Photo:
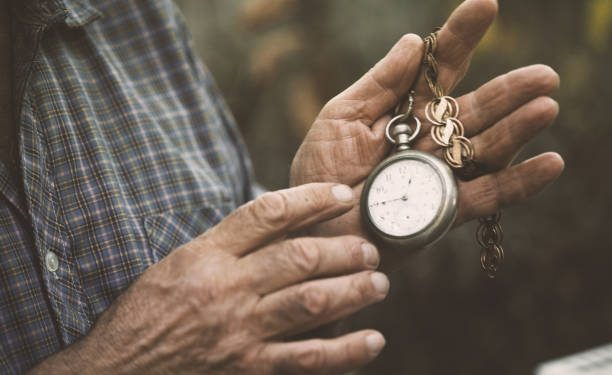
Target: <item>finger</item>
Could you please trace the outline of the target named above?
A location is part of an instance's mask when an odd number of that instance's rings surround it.
[[[262,250],[254,252],[239,260],[237,267],[244,270],[243,274],[248,278],[247,283],[258,293],[263,295],[308,279],[340,275],[377,268],[379,261],[379,255],[377,249],[371,244],[356,236],[346,236],[330,238],[300,238],[288,240],[273,244]]]
[[[475,48],[494,20],[498,11],[498,5],[496,0],[466,0],[453,12],[438,34],[438,43],[435,55],[439,65],[438,82],[448,94],[463,77],[468,67]],[[421,80],[417,92],[422,93],[430,91],[425,81]]]
[[[487,216],[498,212],[501,208],[522,203],[543,189],[560,175],[564,167],[563,159],[557,153],[545,153],[512,167],[493,174],[489,174],[468,182],[461,183],[459,187],[459,209],[456,225],[475,218]]]
[[[270,363],[269,372],[273,374],[342,374],[360,368],[377,357],[385,345],[385,339],[379,332],[371,330],[363,330],[332,339],[317,339],[286,343],[276,343],[264,344],[265,346],[257,351],[257,357],[253,360],[262,363]]]
[[[334,98],[324,107],[319,115],[321,119],[332,120],[359,121],[370,127],[375,121],[395,106],[412,85],[419,71],[423,51],[421,38],[413,34],[407,34],[398,41],[386,56],[361,78],[346,90]]]
[[[304,228],[317,222],[324,221],[348,211],[356,203],[352,191],[349,186],[330,183],[315,183],[299,186],[294,188],[267,193],[239,208],[219,224],[203,235],[203,239],[209,242],[211,247],[222,249],[234,255],[243,255],[261,246],[290,232]]]
[[[508,166],[524,146],[528,142],[544,129],[553,123],[559,112],[559,104],[549,97],[540,97],[523,106],[488,129],[471,139],[475,149],[476,161],[487,172],[493,172]]]
[[[559,75],[550,67],[543,65],[534,65],[515,70],[497,77],[474,91],[459,98],[458,100],[460,111],[459,118],[465,126],[465,134],[469,137],[486,129],[504,118],[523,105],[538,97],[549,95],[560,86]],[[419,145],[422,149],[431,151],[439,148],[430,137],[424,137]]]
[[[333,321],[357,311],[373,303],[380,301],[386,297],[389,287],[389,280],[384,274],[377,272],[370,272],[366,271],[347,276],[310,281],[275,292],[264,297],[259,301],[255,314],[257,318],[263,337],[287,336],[303,332]]]
[[[460,98],[459,105],[464,110],[460,117],[465,126],[466,134],[470,136],[478,133],[495,123],[524,104],[538,97],[549,95],[559,87],[560,82],[559,75],[551,68],[545,65],[534,65],[515,70],[494,79],[477,90]]]

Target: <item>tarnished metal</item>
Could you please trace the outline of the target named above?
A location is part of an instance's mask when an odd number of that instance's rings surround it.
[[[407,252],[414,251],[432,244],[438,240],[452,227],[457,213],[458,191],[455,179],[452,170],[439,158],[429,153],[410,149],[410,143],[420,134],[421,122],[413,113],[414,99],[414,92],[410,91],[407,98],[408,102],[408,108],[405,112],[400,114],[400,104],[396,107],[394,115],[388,123],[385,132],[387,140],[394,145],[396,153],[383,161],[372,172],[365,183],[361,199],[361,212],[365,225],[372,234],[388,247]],[[442,191],[442,200],[433,220],[425,225],[423,229],[409,235],[395,236],[378,227],[373,219],[368,202],[374,182],[379,175],[388,168],[397,163],[401,163],[408,160],[421,163],[432,169],[439,180]],[[405,195],[402,200],[409,198]]]
[[[366,180],[361,199],[361,207],[362,217],[369,231],[387,247],[407,252],[412,252],[431,245],[444,236],[452,226],[455,220],[457,212],[458,192],[455,178],[451,169],[440,159],[432,154],[411,149],[395,153],[378,165]],[[393,236],[386,233],[375,225],[372,219],[368,205],[368,198],[373,182],[382,171],[393,164],[404,160],[415,160],[428,165],[435,170],[440,179],[443,190],[442,195],[442,202],[434,220],[422,230],[409,236]]]
[[[503,231],[499,223],[501,216],[500,212],[498,214],[479,219],[480,224],[476,232],[476,238],[478,243],[481,247],[481,252],[480,257],[482,269],[486,272],[489,277],[494,278],[504,259],[504,251],[502,246],[503,236]]]

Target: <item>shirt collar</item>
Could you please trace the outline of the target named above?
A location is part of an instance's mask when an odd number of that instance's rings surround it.
[[[101,12],[91,4],[90,0],[13,0],[12,5],[14,16],[23,23],[47,27],[62,22],[70,27],[82,27],[102,16]]]

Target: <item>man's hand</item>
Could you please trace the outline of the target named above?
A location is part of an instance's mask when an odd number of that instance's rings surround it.
[[[459,209],[456,225],[474,218],[492,214],[506,206],[521,203],[541,190],[561,173],[564,163],[559,155],[552,153],[543,154],[515,166],[507,168],[525,144],[539,132],[554,121],[558,112],[558,105],[549,95],[559,86],[559,77],[550,67],[538,65],[519,69],[493,79],[475,91],[458,98],[461,120],[465,126],[466,135],[474,144],[477,163],[485,168],[486,174],[471,181],[459,183]],[[389,147],[384,138],[385,127],[390,119],[388,115],[418,78],[416,104],[418,118],[424,119],[423,107],[433,98],[423,77],[418,77],[423,51],[422,39],[415,35],[405,35],[382,60],[353,85],[333,99],[324,107],[307,135],[294,160],[291,171],[291,186],[312,182],[338,182],[352,186],[356,195],[360,195],[364,180],[376,165],[388,155]],[[467,0],[456,9],[439,33],[436,57],[439,63],[439,83],[450,93],[467,71],[474,49],[496,16],[497,4],[495,0]],[[313,228],[312,233],[319,235],[357,234],[364,236],[358,206],[348,213]],[[428,127],[424,126],[413,148],[439,154],[440,150],[430,137]],[[396,259],[389,259],[391,253],[382,251],[383,267],[387,263],[397,264]]]
[[[355,205],[352,189],[343,185],[322,183],[266,194],[239,209],[211,230],[173,252],[162,261],[145,272],[102,316],[88,336],[39,365],[32,373],[49,374],[263,374],[292,373],[340,374],[358,368],[376,357],[384,345],[384,339],[380,333],[370,330],[357,332],[329,340],[284,341],[289,337],[343,317],[385,298],[389,285],[387,277],[374,271],[379,261],[377,250],[364,240],[353,236],[329,238],[287,238],[291,233],[347,212]]]

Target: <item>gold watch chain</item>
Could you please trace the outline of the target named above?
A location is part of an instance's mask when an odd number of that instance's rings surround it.
[[[465,129],[463,124],[459,119],[459,105],[457,100],[447,95],[444,89],[438,82],[439,65],[435,57],[438,41],[438,29],[424,38],[424,52],[423,63],[425,79],[434,97],[427,105],[425,109],[425,115],[431,124],[431,135],[433,140],[443,148],[443,158],[461,179],[472,179],[478,174],[478,168],[475,162],[475,151],[472,142],[465,135]],[[481,248],[480,260],[482,269],[486,272],[489,277],[494,278],[504,259],[504,251],[502,246],[503,232],[500,224],[501,212],[493,215],[478,219],[480,223],[476,233],[476,239]]]

